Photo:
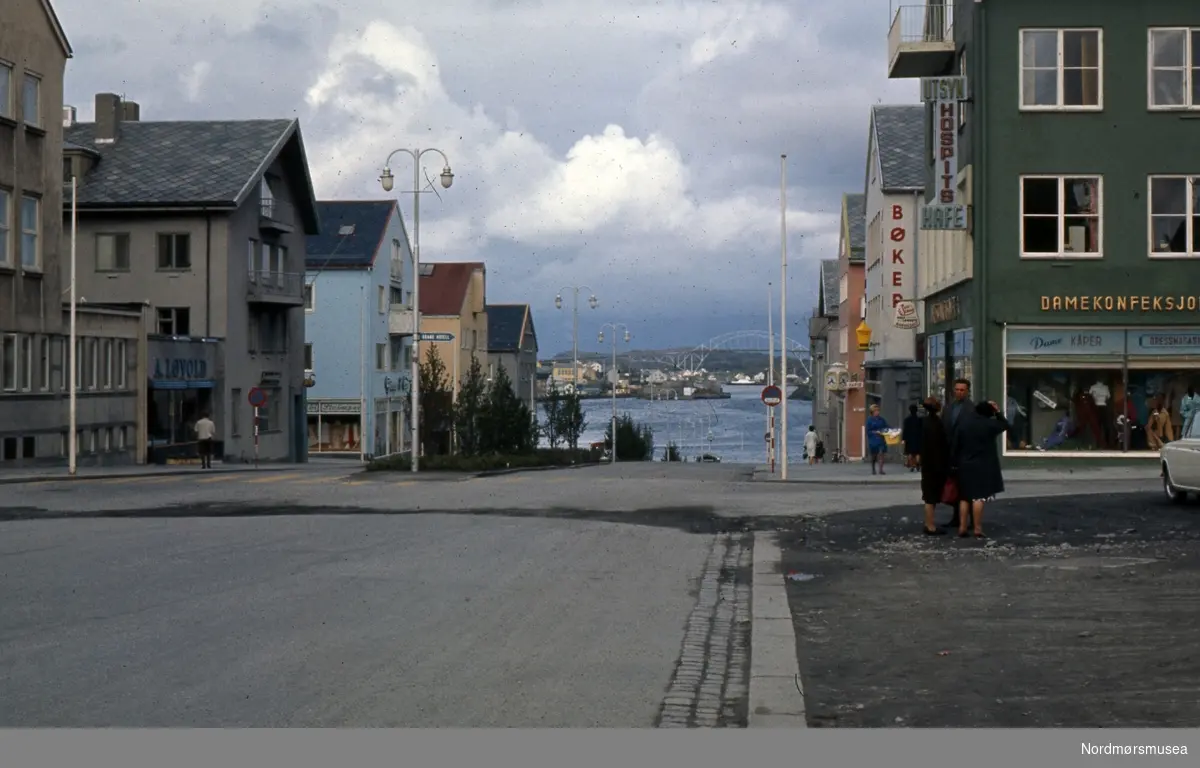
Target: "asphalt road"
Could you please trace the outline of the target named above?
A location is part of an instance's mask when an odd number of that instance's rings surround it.
[[[78,481],[50,481],[0,486],[0,671],[0,726],[565,726],[744,725],[747,709],[750,530],[804,531],[824,520],[859,519],[834,513],[906,503],[916,488],[903,486],[799,486],[749,482],[745,467],[631,465],[477,478],[415,479],[406,474],[356,474],[354,468],[325,465],[304,468]],[[1072,484],[1044,480],[1010,483],[1010,498],[1071,498],[1140,488],[1146,498],[1159,498],[1155,478]],[[884,621],[857,626],[864,637],[886,637],[893,627]]]
[[[431,515],[141,520],[88,519],[5,523],[0,555],[0,669],[5,669],[0,726],[270,727],[274,726],[531,727],[652,727],[675,666],[699,575],[714,537],[599,523]]]
[[[996,501],[985,514],[988,541],[919,535],[920,517],[912,508],[878,509],[807,521],[782,534],[784,572],[797,575],[787,583],[811,727],[1200,727],[1200,505],[1176,507],[1145,493]]]

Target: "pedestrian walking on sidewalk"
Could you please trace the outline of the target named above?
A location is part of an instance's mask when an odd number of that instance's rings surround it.
[[[199,452],[202,464],[202,468],[212,468],[211,460],[213,448],[213,441],[215,434],[215,424],[209,417],[207,413],[202,413],[195,425],[195,429],[199,445]]]
[[[957,435],[958,484],[960,497],[958,536],[968,537],[968,522],[973,521],[974,537],[984,539],[982,521],[985,504],[1005,489],[996,439],[1008,430],[1009,423],[995,402],[980,402],[972,412],[961,419]]]
[[[818,460],[818,436],[814,426],[810,425],[804,439],[804,451],[810,465],[815,465]]]
[[[876,474],[876,463],[878,463],[878,474],[883,475],[887,448],[886,439],[883,433],[889,428],[886,420],[881,416],[878,404],[871,404],[869,411],[870,415],[866,421],[865,427],[868,439],[869,454],[871,462],[872,474]]]
[[[921,485],[921,495],[924,506],[924,523],[923,530],[926,535],[942,535],[945,531],[935,523],[935,513],[937,506],[944,501],[949,473],[949,443],[944,425],[940,417],[941,404],[935,397],[928,397],[924,403],[926,413],[921,426],[921,459],[920,463]]]

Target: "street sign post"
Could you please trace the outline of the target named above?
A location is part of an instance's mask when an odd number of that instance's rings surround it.
[[[426,342],[450,342],[454,340],[454,334],[448,333],[427,333],[423,332],[418,334],[419,341]]]
[[[782,401],[783,394],[780,387],[776,385],[768,385],[762,391],[761,399],[763,403],[770,407],[777,407]]]
[[[257,387],[252,387],[248,393],[248,400],[253,409],[254,462],[256,468],[258,467],[259,455],[259,409],[267,404],[267,396],[264,390]]]

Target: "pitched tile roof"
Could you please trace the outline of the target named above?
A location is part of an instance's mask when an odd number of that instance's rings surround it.
[[[923,104],[909,105],[881,105],[872,107],[872,122],[875,142],[881,168],[881,188],[885,191],[912,191],[923,190],[925,183],[925,129],[926,108]]]
[[[858,193],[849,193],[844,195],[844,207],[843,214],[846,220],[843,225],[847,231],[851,250],[860,252],[857,257],[851,256],[859,259],[863,258],[862,252],[865,248],[865,195]]]
[[[822,315],[829,317],[837,317],[840,304],[838,265],[838,259],[825,259],[820,261],[820,275],[819,294],[821,306],[820,308]]]
[[[373,265],[384,240],[393,212],[398,213],[395,200],[366,200],[362,201],[316,201],[321,233],[307,236],[306,263],[309,269],[365,268]]]
[[[520,351],[527,323],[531,318],[529,304],[510,304],[496,305],[490,304],[486,307],[488,326],[488,352],[513,353]]]
[[[122,121],[118,139],[110,144],[95,144],[96,123],[77,123],[64,129],[64,145],[78,145],[97,151],[101,159],[80,182],[77,205],[82,209],[207,206],[215,208],[235,208],[257,191],[256,182],[277,157],[283,156],[307,185],[307,199],[294,201],[309,233],[317,231],[315,207],[298,121],[293,119],[222,121]]]
[[[485,270],[483,262],[448,262],[430,263],[421,264],[419,312],[424,315],[459,316],[469,288],[472,275],[477,270]]]

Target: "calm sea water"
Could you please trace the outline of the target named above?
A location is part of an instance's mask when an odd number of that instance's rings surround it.
[[[647,424],[654,429],[656,459],[661,458],[668,442],[675,441],[685,456],[690,458],[704,452],[716,454],[726,463],[766,463],[766,445],[763,438],[767,428],[767,408],[760,400],[761,388],[756,386],[727,387],[732,398],[719,400],[651,401],[630,398],[616,400],[618,415],[628,412],[637,422]],[[789,442],[789,464],[801,464],[803,434],[811,422],[811,402],[794,400],[788,402]],[[602,441],[612,414],[612,400],[583,400],[587,425],[580,444]],[[777,427],[781,415],[776,407]]]

